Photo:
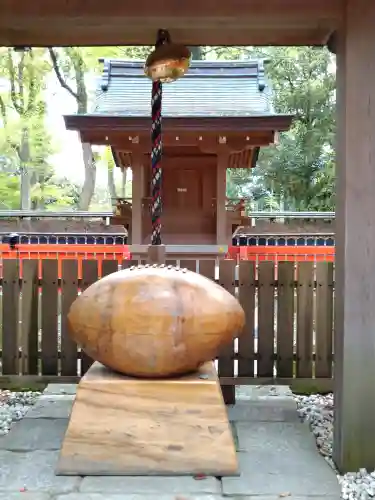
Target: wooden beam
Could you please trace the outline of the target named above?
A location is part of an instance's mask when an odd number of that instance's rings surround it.
[[[170,29],[174,41],[191,45],[274,45],[325,44],[329,35],[334,30],[341,15],[342,0],[246,0],[235,0],[229,1],[207,0],[203,3],[197,0],[181,3],[174,0],[163,0],[156,10],[151,0],[141,0],[137,2],[126,2],[119,0],[107,0],[107,2],[72,0],[35,0],[31,3],[24,0],[0,0],[0,45],[124,45],[129,44],[150,45],[154,44],[157,30],[160,26]]]
[[[374,48],[375,44],[375,2],[368,0],[347,0],[346,19],[338,34],[337,45],[338,150],[336,224],[336,243],[335,354],[334,378],[335,390],[334,459],[341,472],[355,471],[362,467],[375,470],[375,447],[373,441],[375,430],[375,283],[372,270],[375,262],[375,72]]]
[[[131,237],[131,244],[141,244],[143,236],[142,231],[142,209],[143,187],[143,155],[139,151],[132,155],[133,159],[132,170],[132,214]]]
[[[254,26],[260,19],[266,25],[276,20],[284,24],[291,26],[298,24],[307,25],[310,17],[316,21],[330,21],[336,18],[341,10],[342,1],[338,0],[305,0],[301,3],[301,0],[234,0],[228,1],[207,0],[203,3],[198,0],[193,0],[183,4],[174,0],[163,0],[155,11],[151,0],[139,0],[135,2],[125,2],[121,0],[108,0],[104,2],[97,2],[97,0],[54,0],[35,0],[31,2],[24,0],[1,0],[0,4],[2,15],[5,19],[32,17],[30,18],[57,20],[62,17],[76,19],[94,19],[101,20],[121,18],[143,19],[143,24],[148,25],[153,17],[182,19],[180,18],[211,19],[225,18],[229,19],[245,17],[249,20],[255,19],[258,21],[251,21]]]
[[[124,24],[117,27],[110,23],[79,26],[72,20],[67,23],[63,18],[54,30],[51,26],[46,29],[42,23],[34,23],[31,27],[13,28],[0,26],[0,46],[33,46],[37,47],[56,46],[97,46],[150,45],[155,42],[156,25],[146,30],[141,25],[124,30]],[[238,29],[236,25],[226,26],[227,30],[201,28],[190,29],[185,26],[190,26],[194,21],[186,19],[186,24],[178,29],[173,23],[173,40],[188,46],[246,46],[251,45],[268,46],[325,46],[333,28],[287,29],[275,28],[261,29],[256,27]],[[126,25],[131,27],[131,22],[124,19],[122,23],[130,23]]]
[[[176,137],[194,137],[194,143],[197,136],[206,134],[216,137],[223,134],[228,138],[233,137],[233,139],[252,137],[253,132],[258,138],[260,133],[269,133],[275,131],[285,131],[289,129],[294,117],[290,115],[274,115],[272,116],[230,117],[163,117],[163,134],[172,141],[176,141]],[[66,128],[70,130],[77,130],[81,132],[83,142],[94,136],[101,138],[101,144],[109,144],[109,137],[125,133],[126,141],[130,144],[139,144],[149,133],[149,117],[104,116],[86,115],[69,115],[64,117]]]
[[[190,132],[186,133],[182,132],[180,135],[163,134],[163,145],[164,151],[163,156],[178,153],[178,151],[184,148],[196,149],[195,154],[217,154],[220,147],[219,140],[219,135],[214,135],[208,132],[202,134]],[[128,139],[128,134],[119,132],[115,133],[108,132],[106,136],[99,132],[93,131],[94,132],[87,131],[82,134],[83,142],[87,142],[91,144],[100,145],[104,142],[116,150],[120,150],[125,154],[141,148],[144,152],[148,152],[150,148],[149,139],[149,131],[139,136],[140,143],[134,144]],[[239,152],[255,147],[267,146],[273,143],[274,134],[272,131],[254,132],[250,134],[232,132],[226,136],[228,149],[232,152]]]
[[[227,229],[226,195],[226,171],[228,166],[229,152],[227,148],[223,145],[221,150],[218,152],[217,161],[217,174],[216,197],[216,241],[218,245],[224,245],[228,244]]]

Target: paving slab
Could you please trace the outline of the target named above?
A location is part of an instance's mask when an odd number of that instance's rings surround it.
[[[240,451],[246,451],[250,453],[257,453],[261,451],[269,453],[271,457],[278,453],[281,460],[284,460],[285,454],[298,455],[300,460],[308,459],[326,465],[324,458],[319,453],[317,449],[315,439],[307,424],[299,421],[294,423],[290,422],[235,422],[234,425],[236,429]]]
[[[304,464],[294,458],[280,456],[276,459],[270,457],[268,453],[240,453],[241,476],[231,478],[227,477],[222,479],[223,494],[230,497],[238,495],[256,496],[258,500],[260,495],[281,498],[313,498],[321,500],[328,498],[335,500],[340,500],[340,487],[333,471],[325,461],[317,467],[308,462]]]
[[[274,386],[265,385],[261,386],[236,386],[236,400],[263,400],[279,398],[280,399],[285,398],[289,398],[293,399],[293,394],[289,386]]]
[[[53,419],[39,418],[35,419],[31,418],[25,419],[15,423],[8,434],[0,438],[0,450],[17,451],[54,450],[60,450],[62,441],[66,431],[68,423],[68,419]]]
[[[14,493],[6,492],[1,492],[0,490],[0,500],[52,500],[52,498],[49,494],[45,493],[33,492],[18,492]]]
[[[185,495],[167,494],[159,494],[155,497],[155,493],[145,494],[118,494],[96,493],[74,493],[70,494],[57,496],[54,500],[222,500],[225,498],[220,495],[199,495],[193,494],[193,496],[189,494]],[[247,497],[241,497],[241,500],[247,500]],[[256,500],[263,500],[261,497]],[[227,500],[230,500],[227,496]]]
[[[115,493],[124,495],[129,494],[169,494],[182,495],[195,493],[200,494],[206,493],[209,494],[221,494],[221,486],[220,481],[213,477],[209,477],[198,480],[188,476],[175,476],[171,477],[165,476],[146,477],[142,476],[114,477],[105,477],[85,477],[80,485],[79,492],[84,493],[106,493],[111,494]]]
[[[234,405],[227,406],[228,417],[230,421],[241,421],[245,422],[249,421],[268,422],[298,422],[299,420],[296,403],[293,398],[279,398],[274,398],[240,400]]]
[[[58,418],[68,419],[70,416],[75,397],[74,395],[41,395],[38,399],[34,406],[26,413],[25,418],[30,418],[34,419],[39,418],[49,418],[60,419]]]
[[[44,395],[75,395],[77,390],[77,384],[59,384],[55,383],[57,384],[48,384],[46,388],[43,392]]]
[[[52,500],[157,500],[183,500],[280,500],[283,498],[286,500],[340,500],[340,497],[336,496],[324,496],[324,499],[320,496],[296,496],[292,495],[287,497],[280,497],[280,495],[263,496],[255,495],[248,496],[246,495],[235,496],[207,495],[198,495],[194,494],[180,495],[171,494],[167,495],[162,494],[155,497],[155,494],[117,494],[97,493],[73,493],[65,495],[59,495]]]
[[[314,438],[307,425],[300,423],[287,423],[241,422],[236,424],[240,450],[238,454],[241,475],[237,477],[227,477],[222,479],[223,495],[278,495],[286,493],[297,496],[312,496],[323,498],[328,495],[340,497],[340,490],[335,472],[317,451]]]
[[[0,492],[9,492],[6,500],[10,498],[10,493],[15,494],[19,491],[23,496],[19,498],[25,499],[26,491],[28,495],[34,492],[50,494],[50,495],[68,493],[76,491],[82,479],[78,477],[64,477],[55,475],[55,469],[58,456],[58,452],[54,451],[35,451],[26,453],[18,452],[2,451],[0,453]],[[45,500],[42,495],[41,499],[32,497],[28,500]],[[25,492],[20,492],[21,489],[25,489]]]

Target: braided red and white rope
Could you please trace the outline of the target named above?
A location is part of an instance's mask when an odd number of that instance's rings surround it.
[[[151,212],[152,224],[151,245],[161,245],[161,224],[162,200],[161,196],[162,180],[162,170],[161,166],[162,154],[162,119],[161,115],[162,99],[162,83],[159,81],[154,81],[152,85],[152,122],[151,131],[152,149],[151,153],[152,173],[152,197]]]

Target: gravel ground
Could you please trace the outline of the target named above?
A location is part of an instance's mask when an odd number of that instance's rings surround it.
[[[333,426],[333,394],[326,395],[294,396],[296,400],[298,412],[302,420],[308,422],[315,437],[319,451],[331,466],[336,470],[332,458]],[[26,413],[37,400],[40,394],[37,392],[15,392],[4,390],[0,392],[0,436],[8,433],[13,422],[21,420]],[[375,498],[375,471],[369,473],[364,468],[356,473],[349,473],[343,476],[338,475],[338,480],[341,486],[343,500],[369,500]]]
[[[0,436],[4,435],[8,433],[13,422],[21,420],[29,409],[37,400],[40,394],[39,392],[14,392],[6,390],[2,390],[0,393]]]
[[[297,403],[298,413],[303,420],[309,423],[311,430],[316,438],[317,446],[320,452],[331,466],[336,470],[332,457],[333,429],[333,394],[326,395],[295,396]],[[342,499],[347,500],[369,500],[375,498],[375,471],[370,473],[365,469],[361,469],[360,471],[346,474],[343,476],[338,475],[338,480],[340,484],[342,493]]]

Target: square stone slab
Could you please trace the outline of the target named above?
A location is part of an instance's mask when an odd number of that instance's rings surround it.
[[[315,496],[323,499],[326,494],[339,497],[340,490],[335,472],[318,452],[316,447],[314,438],[307,426],[301,423],[272,423],[251,422],[236,424],[241,452],[238,454],[241,473],[239,477],[222,478],[222,482],[224,495],[279,495],[283,493],[289,493],[295,496]]]
[[[1,492],[0,490],[0,500],[52,500],[52,498],[49,494],[45,493],[33,492],[18,492],[14,493],[6,492]]]
[[[116,477],[85,477],[82,482],[79,491],[85,493],[106,492],[109,494],[115,493],[120,494],[158,494],[163,493],[167,494],[182,495],[194,493],[204,493],[221,494],[221,486],[220,481],[213,477],[209,477],[198,480],[188,476],[179,476],[167,477],[158,476],[152,477],[138,476]]]
[[[252,386],[236,386],[236,400],[257,400],[274,399],[278,398],[280,399],[284,399],[288,398],[293,399],[293,394],[289,386],[271,386],[273,385],[256,386],[250,385]]]
[[[236,422],[235,425],[239,443],[240,451],[245,451],[255,453],[259,451],[268,452],[271,456],[278,452],[283,459],[286,453],[290,454],[298,453],[302,460],[302,453],[308,453],[308,458],[312,455],[319,461],[324,460],[319,453],[317,449],[315,439],[307,424],[299,421],[294,423],[288,422],[258,422]]]
[[[52,450],[59,450],[69,421],[65,419],[26,418],[15,423],[8,434],[0,438],[0,450],[17,451]]]
[[[43,393],[45,395],[75,395],[77,390],[77,384],[48,384],[46,388]]]
[[[68,419],[70,416],[75,396],[73,395],[41,395],[38,399],[34,406],[26,413],[25,418],[50,418],[57,419],[61,418]]]
[[[222,500],[225,498],[220,495],[197,495],[195,494],[191,495],[189,494],[185,495],[165,494],[162,492],[155,497],[155,493],[147,494],[108,494],[105,492],[101,493],[73,493],[57,497],[56,500]],[[241,500],[246,500],[246,497],[241,497]],[[261,498],[255,500],[263,500]]]
[[[54,451],[37,451],[26,453],[18,452],[0,451],[0,492],[9,492],[5,500],[10,500],[11,497],[9,493],[15,494],[19,492],[23,495],[19,499],[36,500],[45,500],[44,497],[27,499],[26,494],[31,495],[32,492],[44,493],[52,496],[58,494],[69,493],[78,489],[81,479],[77,477],[59,477],[55,475],[55,468],[57,460],[58,452]],[[25,488],[26,492],[20,492],[21,488]]]
[[[293,398],[268,398],[264,399],[258,399],[240,400],[234,405],[227,406],[228,417],[230,421],[241,421],[246,422],[250,421],[267,422],[299,422],[296,403]]]
[[[225,497],[220,495],[200,495],[192,494],[182,495],[168,494],[166,495],[162,493],[155,497],[155,494],[108,494],[104,492],[102,493],[71,493],[71,494],[54,497],[54,500],[124,500],[202,500],[280,500],[283,498],[278,495],[266,496],[248,496],[246,495]],[[283,497],[287,500],[340,500],[340,497],[336,496],[326,496],[322,497],[310,496],[290,496],[288,497]]]

